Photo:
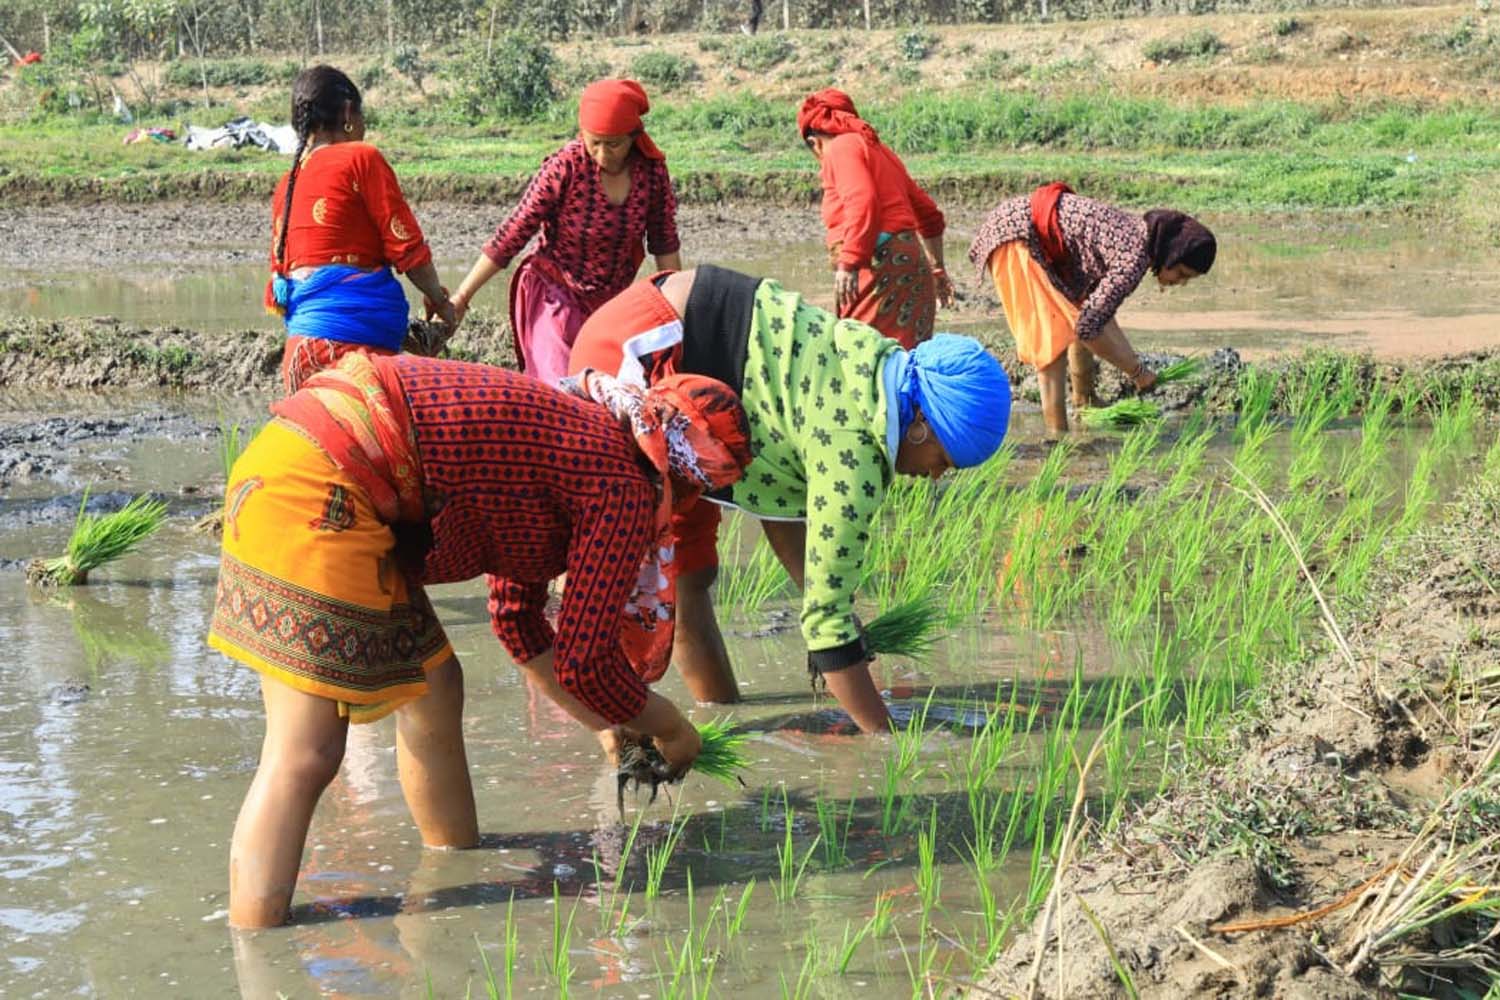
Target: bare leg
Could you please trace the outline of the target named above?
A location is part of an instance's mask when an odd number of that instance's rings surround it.
[[[428,690],[421,698],[403,705],[397,712],[397,754],[398,772],[403,793],[424,842],[427,847],[468,848],[479,843],[476,810],[461,727],[464,698],[462,670],[457,658],[451,658],[427,672]]]
[[[710,589],[717,575],[717,566],[682,574],[676,581],[676,618],[672,658],[696,702],[724,704],[738,702],[740,697],[727,650],[715,616]]]
[[[822,674],[829,691],[849,714],[862,731],[869,733],[888,732],[890,727],[889,714],[871,675],[868,662]],[[803,586],[806,533],[806,523],[762,520],[761,524],[769,545],[800,590]]]
[[[799,521],[783,521],[761,520],[760,524],[765,536],[773,551],[799,590],[803,589],[806,540],[806,523]]]
[[[1134,380],[1137,391],[1149,390],[1156,382],[1155,374],[1143,368],[1139,357],[1129,342],[1116,320],[1112,319],[1101,327],[1098,335],[1091,340],[1082,342],[1093,354],[1115,366]]]
[[[891,731],[890,717],[884,701],[874,683],[868,661],[842,669],[821,674],[829,691],[864,733],[882,733]]]
[[[1073,408],[1082,409],[1097,406],[1098,402],[1095,393],[1098,362],[1095,356],[1079,341],[1074,341],[1068,348],[1068,366],[1071,389],[1071,401]]]
[[[266,730],[259,766],[240,811],[233,836],[230,855],[230,926],[244,928],[279,926],[287,920],[310,821],[320,795],[338,772],[344,753],[349,721],[338,714],[337,702],[307,694],[271,678],[262,678],[262,691],[266,714]]]
[[[1049,435],[1066,434],[1069,428],[1066,401],[1066,386],[1069,355],[1065,352],[1051,363],[1038,369],[1038,378],[1044,424]]]

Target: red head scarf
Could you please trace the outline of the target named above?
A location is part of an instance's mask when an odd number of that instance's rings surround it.
[[[850,133],[862,134],[871,141],[879,141],[876,131],[856,113],[854,104],[847,94],[834,88],[828,88],[813,94],[805,99],[799,110],[797,121],[799,132],[805,140],[811,131],[834,135]]]
[[[705,491],[716,490],[737,482],[751,461],[748,422],[739,398],[728,385],[703,375],[674,374],[643,390],[588,368],[577,376],[563,380],[558,388],[605,406],[631,434],[642,456],[658,472],[661,489],[656,535],[643,558],[636,586],[625,606],[620,642],[635,671],[648,683],[660,679],[670,663],[675,611],[675,552],[670,523],[671,510],[686,508]]]
[[[651,108],[646,93],[640,84],[632,80],[609,79],[595,82],[584,89],[579,100],[578,123],[581,129],[601,135],[634,135],[636,149],[649,159],[664,160],[664,155],[644,131],[642,117]]]

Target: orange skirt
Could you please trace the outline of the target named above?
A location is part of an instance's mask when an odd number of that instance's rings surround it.
[[[1039,368],[1046,367],[1062,356],[1076,339],[1076,325],[1080,309],[1070,301],[1054,286],[1044,270],[1032,257],[1025,241],[1014,241],[998,245],[989,258],[989,269],[1015,341],[1019,360]]]

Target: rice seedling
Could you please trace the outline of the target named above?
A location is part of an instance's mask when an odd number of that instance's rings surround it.
[[[724,938],[726,943],[734,940],[741,933],[746,915],[749,911],[749,906],[757,881],[753,878],[745,886],[731,915],[727,906],[722,910],[724,926]]]
[[[1182,382],[1196,377],[1203,371],[1203,362],[1200,358],[1186,357],[1178,361],[1170,364],[1157,372],[1157,385],[1165,385]]]
[[[117,512],[96,516],[87,512],[88,491],[85,491],[64,556],[33,560],[27,567],[27,581],[40,586],[69,586],[86,584],[92,571],[124,556],[157,531],[165,523],[167,507],[165,502],[146,495],[136,496]]]
[[[751,763],[742,748],[748,741],[748,734],[734,730],[729,719],[719,718],[697,727],[702,743],[701,749],[692,769],[731,787],[745,784],[739,773],[748,769]]]
[[[660,892],[661,883],[668,865],[680,842],[688,821],[688,816],[679,819],[676,808],[668,824],[666,835],[658,844],[648,846],[646,858],[647,874],[644,892],[648,904],[654,903]]]
[[[933,599],[926,595],[890,608],[864,627],[866,646],[871,654],[897,656],[920,660],[927,655],[935,644],[942,617]]]
[[[839,806],[820,796],[814,802],[823,850],[823,862],[825,870],[834,870],[847,867],[850,861],[847,851],[847,845],[854,817],[856,802],[855,797],[851,795],[841,822]]]
[[[570,994],[570,986],[575,973],[571,957],[572,932],[578,903],[576,898],[565,922],[563,918],[559,884],[553,881],[553,917],[551,950],[546,969],[553,981],[558,998],[567,998]]]
[[[515,977],[519,954],[519,929],[514,920],[514,894],[512,893],[507,904],[503,934],[502,980],[497,983],[495,971],[477,936],[475,942],[479,952],[484,976],[484,984],[489,1000],[511,1000],[515,995]]]
[[[1128,397],[1107,407],[1081,410],[1080,417],[1085,426],[1094,429],[1100,429],[1132,427],[1158,420],[1162,417],[1162,411],[1159,405],[1136,397]]]
[[[796,897],[809,863],[821,840],[821,834],[815,838],[798,862],[793,839],[795,820],[794,811],[783,789],[784,836],[781,843],[777,845],[778,877],[772,884],[773,893],[778,902],[785,903]]]
[[[220,409],[217,421],[218,443],[218,455],[226,484],[230,480],[233,466],[250,442],[265,424],[245,426],[237,421],[229,422]]]

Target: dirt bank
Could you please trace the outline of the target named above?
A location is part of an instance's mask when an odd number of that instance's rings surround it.
[[[165,278],[223,265],[266,260],[269,236],[269,203],[262,192],[253,203],[225,204],[194,201],[166,201],[146,207],[107,203],[17,205],[0,215],[0,269],[28,272],[81,272],[104,268],[149,273]],[[681,207],[678,217],[679,232],[686,248],[719,247],[750,239],[760,242],[802,242],[821,239],[823,231],[816,204],[782,208],[746,203]],[[415,210],[438,260],[472,259],[513,205],[507,198],[482,207],[439,200],[414,199]],[[954,250],[967,245],[970,233],[960,227],[950,230]]]
[[[1492,996],[1500,916],[1495,897],[1500,861],[1500,772],[1496,767],[1500,681],[1500,458],[1498,447],[1440,525],[1408,547],[1389,573],[1385,599],[1345,623],[1351,656],[1334,653],[1280,669],[1232,740],[1114,835],[1080,856],[1061,878],[1061,908],[1050,929],[1034,993],[1029,988],[1043,920],[1010,944],[973,996],[1208,998],[1212,997],[1345,998],[1406,995],[1468,997]],[[1290,923],[1287,927],[1231,931],[1225,925]]]

